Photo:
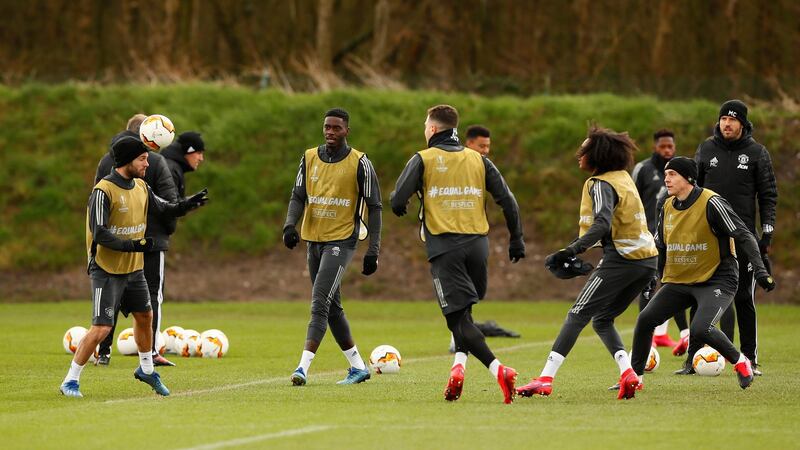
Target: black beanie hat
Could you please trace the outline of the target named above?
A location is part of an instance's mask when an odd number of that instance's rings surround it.
[[[205,151],[204,141],[203,140],[200,133],[193,131],[189,131],[179,134],[178,141],[181,145],[182,150],[184,154],[196,152],[201,152]]]
[[[748,109],[745,103],[740,100],[734,99],[735,100],[730,100],[723,103],[720,109],[718,118],[725,116],[729,116],[739,120],[742,126],[746,127],[750,125],[747,118]]]
[[[117,168],[124,166],[134,160],[142,154],[147,152],[148,149],[139,138],[131,136],[124,136],[113,142],[111,150],[114,161],[114,167]]]
[[[665,170],[673,170],[683,177],[691,184],[695,185],[698,171],[696,162],[692,159],[681,156],[673,158],[666,163]]]

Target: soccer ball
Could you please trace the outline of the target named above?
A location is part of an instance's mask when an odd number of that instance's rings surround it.
[[[705,346],[697,351],[694,356],[692,364],[695,371],[698,375],[705,376],[717,376],[721,373],[725,366],[725,358],[721,356],[719,352],[709,346]]]
[[[227,336],[222,331],[215,329],[207,330],[201,333],[201,351],[202,357],[209,358],[221,358],[227,353],[229,346],[229,342]]]
[[[175,128],[171,121],[165,116],[156,114],[146,117],[140,126],[139,133],[142,142],[149,148],[154,151],[158,150],[169,145],[173,141],[175,134]]]
[[[88,330],[84,327],[80,326],[75,326],[69,329],[68,329],[63,338],[62,343],[66,353],[73,354],[75,353],[81,341],[86,335]]]
[[[645,366],[645,372],[652,372],[656,370],[659,366],[660,362],[660,356],[656,348],[657,347],[651,347]]]
[[[370,365],[377,374],[399,373],[402,359],[400,352],[392,346],[388,345],[380,345],[374,349],[371,353],[369,360]]]
[[[164,333],[156,333],[155,336],[155,348],[160,355],[164,354],[166,350],[166,340],[163,334]]]
[[[176,349],[178,354],[184,357],[197,357],[202,356],[201,351],[201,343],[202,343],[200,335],[196,330],[186,329],[180,336],[180,340],[176,339]]]
[[[650,351],[645,364],[645,369],[644,367],[645,372],[650,372],[654,371],[659,367],[660,361],[660,355],[655,347],[651,347]],[[629,353],[628,357],[632,359],[632,353]]]
[[[163,331],[165,342],[165,349],[166,353],[170,353],[174,354],[177,353],[176,346],[176,342],[180,335],[184,330],[181,326],[170,326]]]
[[[135,341],[133,328],[127,328],[122,331],[118,336],[117,341],[117,347],[120,354],[125,355],[138,355],[138,347]]]

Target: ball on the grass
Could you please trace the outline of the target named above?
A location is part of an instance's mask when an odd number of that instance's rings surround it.
[[[725,358],[717,351],[709,346],[705,346],[697,351],[694,356],[692,362],[694,370],[698,375],[705,376],[717,376],[721,373],[725,366]]]
[[[402,362],[402,358],[400,352],[393,346],[384,344],[377,347],[371,352],[369,360],[370,365],[377,374],[399,373]]]

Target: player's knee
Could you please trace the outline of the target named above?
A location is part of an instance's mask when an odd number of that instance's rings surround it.
[[[589,322],[593,318],[589,315],[580,313],[568,312],[566,320],[566,324],[573,325],[577,325],[581,327],[585,327]]]
[[[690,335],[700,341],[707,342],[706,338],[707,338],[710,332],[713,327],[713,325],[706,323],[695,323],[698,321],[694,321],[690,326]]]
[[[607,330],[613,326],[613,320],[609,318],[593,318],[592,321],[592,326],[595,331],[599,333]]]

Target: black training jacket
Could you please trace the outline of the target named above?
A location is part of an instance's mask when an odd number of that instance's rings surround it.
[[[751,127],[745,127],[742,137],[735,141],[725,141],[717,124],[713,135],[699,145],[695,157],[698,167],[697,185],[712,190],[726,199],[751,232],[756,234],[756,203],[757,201],[763,233],[772,233],[774,229],[778,194],[775,177],[769,153],[764,146],[754,140]]]
[[[660,204],[667,196],[667,191],[664,182],[664,168],[668,160],[665,159],[655,152],[651,157],[636,164],[631,176],[638,191],[645,210],[648,228],[651,233],[655,233]]]

